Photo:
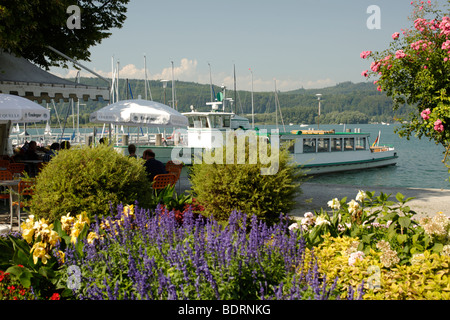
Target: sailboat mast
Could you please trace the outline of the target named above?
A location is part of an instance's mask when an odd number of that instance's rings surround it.
[[[209,101],[214,102],[213,88],[212,83],[211,67],[210,63],[208,63],[209,68],[210,82],[210,88],[211,100]]]
[[[176,106],[175,87],[174,74],[174,66],[173,61],[171,61],[172,67],[172,101],[173,99],[172,103],[172,107],[175,109],[177,109]]]
[[[234,96],[235,100],[234,104],[235,104],[234,108],[235,110],[235,114],[237,114],[237,98],[236,83],[236,79],[235,64],[234,65]]]
[[[251,69],[249,67],[249,69],[251,73],[251,98],[252,114],[252,128],[254,128],[254,105],[253,88],[253,73]]]
[[[145,98],[147,101],[147,90],[148,90],[151,102],[152,100],[153,102],[152,95],[148,79],[147,70],[146,54],[145,56],[144,54],[144,60],[145,78]]]
[[[144,54],[144,73],[145,81],[144,79],[145,83],[144,82],[145,89],[145,100],[147,100],[147,68],[146,61],[146,57]]]
[[[275,95],[274,94],[275,100],[275,109],[276,123],[276,127],[278,130],[278,111],[277,100],[276,98],[277,94],[276,79],[274,79]]]

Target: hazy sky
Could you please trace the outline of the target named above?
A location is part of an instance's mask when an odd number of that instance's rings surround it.
[[[233,65],[235,65],[238,89],[251,90],[251,67],[255,91],[273,91],[275,78],[279,90],[284,91],[302,88],[320,88],[346,81],[358,82],[365,81],[360,72],[369,68],[369,62],[360,58],[361,50],[381,51],[386,48],[392,39],[391,34],[412,25],[407,18],[412,12],[411,0],[212,0],[131,0],[128,6],[127,18],[122,29],[112,29],[112,36],[91,49],[91,62],[80,62],[102,75],[110,77],[114,57],[114,68],[119,60],[121,78],[144,79],[144,54],[147,60],[148,79],[172,79],[172,60],[174,67],[175,79],[209,84],[209,63],[211,67],[213,84],[233,87]],[[371,5],[379,6],[380,29],[369,29],[367,24],[375,12],[366,13]],[[74,76],[73,70],[69,72],[53,68],[54,73],[67,76]],[[82,76],[92,76],[83,70]]]

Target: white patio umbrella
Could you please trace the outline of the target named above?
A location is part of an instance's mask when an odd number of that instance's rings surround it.
[[[0,94],[0,155],[5,155],[12,152],[9,149],[9,136],[12,123],[25,123],[45,121],[49,119],[50,115],[48,110],[40,105],[28,99],[19,96],[7,94]]]
[[[13,123],[24,123],[45,121],[49,119],[49,110],[34,102],[28,99],[18,96],[7,94],[0,94],[0,123],[7,123],[10,121]]]
[[[107,123],[117,125],[132,126],[147,127],[145,126],[168,127],[188,127],[188,119],[183,115],[174,109],[168,106],[158,102],[140,99],[133,100],[125,100],[114,103],[100,109],[90,114],[90,122],[95,123]]]

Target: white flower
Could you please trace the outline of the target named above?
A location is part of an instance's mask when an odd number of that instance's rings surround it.
[[[356,200],[361,202],[365,199],[367,198],[367,194],[364,191],[360,190],[359,191],[356,197]]]
[[[330,222],[325,218],[321,216],[317,217],[317,218],[315,222],[315,225],[318,226],[324,224],[326,224],[330,225]]]
[[[314,226],[316,218],[311,212],[307,212],[306,214],[305,212],[304,218],[301,219],[301,225],[303,230],[307,231],[310,227]]]
[[[356,251],[356,252],[351,253],[349,258],[348,260],[348,264],[352,267],[357,260],[357,259],[362,260],[363,260],[365,256],[364,252],[360,251]]]
[[[348,203],[347,203],[349,207],[348,208],[349,213],[352,214],[356,213],[358,210],[360,206],[359,203],[354,200],[352,200]]]
[[[314,214],[310,212],[306,212],[304,216],[306,218],[314,218]]]
[[[287,228],[290,230],[295,230],[299,229],[299,227],[298,223],[294,223],[292,224]]]
[[[331,200],[327,203],[329,207],[335,210],[339,210],[340,208],[340,203],[338,199],[336,198],[335,198]]]

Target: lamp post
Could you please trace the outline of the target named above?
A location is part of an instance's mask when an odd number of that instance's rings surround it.
[[[322,94],[316,94],[316,95],[318,98],[318,129],[320,129],[320,123],[321,107],[321,98]]]
[[[164,94],[164,104],[166,104],[166,92],[167,82],[170,80],[161,80],[162,84],[163,84]]]

